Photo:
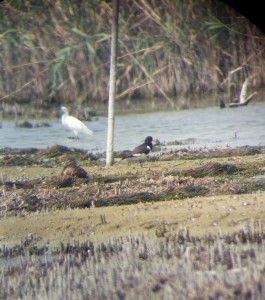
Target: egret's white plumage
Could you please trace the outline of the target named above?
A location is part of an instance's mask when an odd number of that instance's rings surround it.
[[[61,120],[62,120],[62,124],[70,131],[73,133],[75,138],[79,138],[78,134],[85,134],[90,135],[94,133],[82,122],[78,119],[72,116],[69,116],[69,113],[67,108],[63,106],[62,105],[61,110],[63,113]]]

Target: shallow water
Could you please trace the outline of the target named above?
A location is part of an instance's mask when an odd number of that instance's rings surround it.
[[[162,112],[124,115],[115,117],[115,129],[114,150],[120,150],[131,149],[143,142],[144,138],[148,135],[150,135],[165,143],[171,142],[176,140],[184,142],[179,147],[187,146],[196,148],[201,147],[224,146],[231,146],[231,147],[248,145],[252,146],[265,145],[265,102],[253,103],[247,106],[221,109],[217,107],[179,111]],[[28,120],[34,125],[47,121],[52,127],[17,128],[14,121],[3,120],[0,132],[1,137],[0,142],[0,148],[8,147],[17,148],[44,148],[56,145],[62,145],[90,151],[97,151],[102,152],[106,150],[107,128],[107,117],[100,117],[89,122],[84,123],[95,133],[91,136],[80,136],[80,140],[74,140],[67,138],[72,135],[63,128],[60,118],[51,120]]]

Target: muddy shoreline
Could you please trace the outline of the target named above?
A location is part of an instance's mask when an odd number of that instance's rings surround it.
[[[15,243],[29,234],[40,236],[42,240],[52,240],[55,244],[62,240],[78,239],[82,240],[89,239],[101,240],[114,235],[117,236],[127,234],[132,230],[138,232],[147,232],[155,236],[163,227],[169,230],[190,227],[194,233],[210,232],[219,230],[230,231],[244,222],[255,220],[262,220],[265,215],[265,149],[261,147],[186,149],[174,150],[142,160],[121,160],[117,158],[111,168],[105,168],[104,154],[95,155],[76,149],[69,149],[60,145],[41,150],[31,149],[0,149],[1,182],[0,217],[1,226],[0,243]],[[87,177],[72,174],[65,176],[62,172],[69,161],[74,162],[87,173]]]
[[[116,158],[113,167],[105,168],[104,153],[96,155],[60,146],[45,149],[0,149],[0,166],[1,170],[0,191],[0,299],[41,299],[45,298],[62,299],[70,295],[74,299],[135,299],[135,295],[141,295],[142,299],[166,299],[181,295],[183,299],[228,298],[263,299],[264,292],[265,188],[265,147],[182,149],[163,152],[154,148],[158,155],[139,160],[121,160]]]

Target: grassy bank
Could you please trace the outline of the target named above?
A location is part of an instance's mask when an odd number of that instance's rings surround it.
[[[19,222],[29,221],[33,223],[41,217],[40,228],[31,225],[17,226],[21,232],[20,239],[25,234],[29,233],[48,232],[52,237],[55,229],[65,231],[68,238],[80,229],[80,236],[93,237],[96,228],[102,228],[101,234],[105,232],[125,233],[131,228],[137,228],[141,222],[140,230],[148,227],[154,232],[164,224],[171,224],[176,216],[176,229],[180,225],[186,227],[192,219],[196,230],[214,227],[223,216],[226,225],[225,230],[234,225],[233,220],[237,225],[244,220],[244,211],[249,211],[245,216],[249,222],[252,217],[262,219],[263,211],[259,209],[263,202],[265,188],[264,179],[264,149],[259,147],[196,149],[183,149],[160,152],[158,147],[155,155],[142,161],[131,159],[121,160],[117,158],[115,164],[110,168],[106,168],[103,154],[91,154],[75,149],[69,149],[65,147],[56,146],[42,150],[26,149],[22,150],[2,149],[0,162],[1,166],[2,178],[0,182],[1,192],[1,208],[2,222],[15,219]],[[65,165],[72,172],[72,165],[73,160],[82,168],[81,176],[77,173],[71,173],[65,176],[63,172]],[[69,219],[65,226],[58,225],[64,217],[68,219],[71,214],[77,216]],[[256,202],[258,210],[253,209],[249,210],[250,201],[254,206],[257,196],[260,200]],[[214,208],[219,202],[226,207],[222,213],[220,208]],[[2,237],[7,236],[3,240],[8,241],[11,233],[5,233]],[[57,216],[59,220],[53,226],[51,231],[52,219],[56,220]],[[50,219],[48,227],[43,222],[46,218]],[[2,227],[4,231],[8,228],[12,231],[10,225]],[[81,223],[76,223],[76,219],[79,214]],[[150,223],[144,219],[148,214],[150,218]],[[178,216],[178,211],[184,208],[183,212]],[[194,211],[190,217],[189,210]],[[206,221],[205,226],[199,223]],[[209,208],[212,213],[206,213]],[[205,212],[208,217],[205,221]],[[136,215],[135,220],[131,215]]]
[[[135,299],[135,294],[140,299],[173,299],[177,294],[180,299],[230,298],[262,299],[265,286],[264,278],[265,202],[265,149],[260,147],[185,149],[178,149],[153,153],[158,155],[145,160],[119,160],[110,168],[103,167],[104,154],[92,155],[79,150],[56,146],[48,149],[39,150],[29,149],[1,149],[0,163],[1,167],[0,196],[0,299],[58,299],[70,297],[74,299],[86,298],[101,299]],[[62,175],[65,165],[74,160],[89,176]]]

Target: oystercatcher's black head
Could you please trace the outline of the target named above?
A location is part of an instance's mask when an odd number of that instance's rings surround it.
[[[152,146],[158,143],[158,140],[154,139],[150,136],[147,136],[145,139],[145,144],[148,145],[152,150]]]
[[[153,138],[151,136],[147,136],[145,139],[145,143],[149,145],[150,144],[152,144]]]

